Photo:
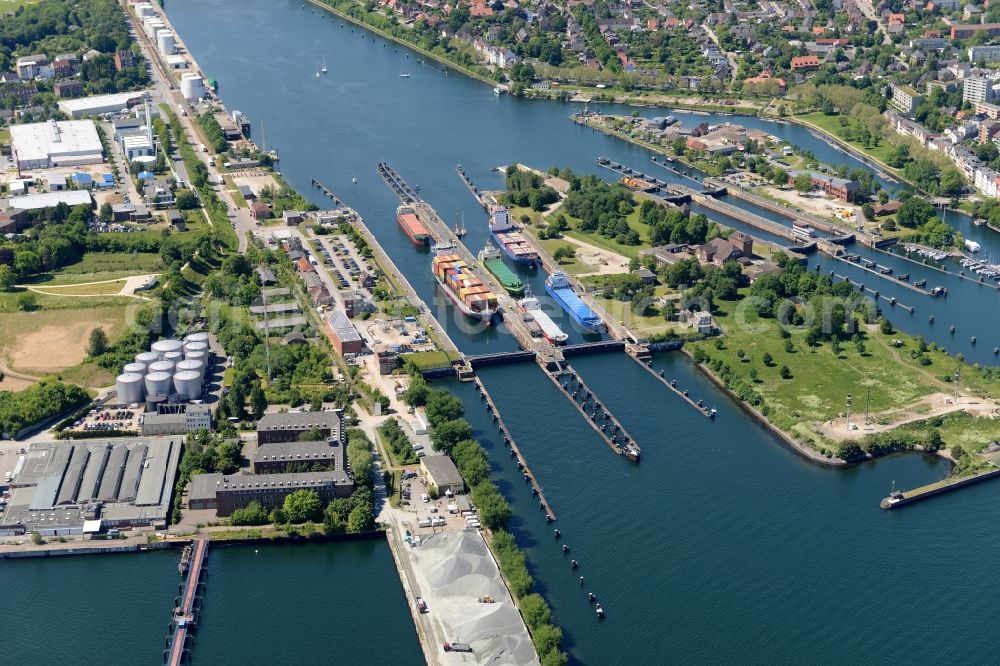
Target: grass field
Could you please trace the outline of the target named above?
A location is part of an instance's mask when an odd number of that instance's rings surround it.
[[[956,361],[940,351],[928,350],[925,354],[931,361],[930,365],[922,366],[910,357],[919,345],[915,340],[899,333],[884,335],[873,326],[867,328],[865,338],[866,353],[860,354],[852,342],[845,342],[839,355],[834,354],[828,342],[812,347],[807,346],[802,335],[793,333],[790,339],[793,351],[786,351],[785,342],[778,334],[778,324],[773,320],[760,320],[748,307],[741,313],[742,325],[734,315],[739,302],[720,302],[716,320],[725,332],[724,338],[694,343],[691,348],[702,348],[710,357],[723,359],[737,375],[752,384],[754,389],[763,396],[770,411],[769,418],[780,429],[810,439],[818,437],[816,424],[836,417],[845,411],[847,394],[853,394],[855,409],[863,411],[867,390],[871,389],[870,410],[872,414],[889,410],[907,408],[922,397],[937,392],[949,392],[952,386],[944,379],[955,371]],[[997,382],[985,378],[967,365],[963,371],[963,388],[978,394],[994,397],[997,393]],[[781,379],[779,371],[782,366],[787,366],[791,374],[791,379]],[[768,366],[763,363],[764,353],[769,353],[774,361]],[[756,383],[750,379],[752,368],[759,374]],[[742,360],[737,355],[742,351],[746,357]]]
[[[0,315],[0,352],[6,365],[15,371],[38,376],[60,373],[82,363],[86,358],[86,348],[91,330],[102,327],[111,340],[115,340],[126,330],[129,308],[124,306],[106,306],[100,307],[9,313]],[[104,386],[108,383],[90,384],[99,376],[103,382],[107,379],[97,368],[80,368],[74,372],[77,378],[85,380],[84,385]],[[74,299],[79,302],[86,299]]]
[[[125,277],[162,271],[164,267],[159,255],[154,253],[109,253],[87,252],[79,262],[64,267],[52,273],[38,276],[25,283],[41,286],[66,285],[87,282],[116,279]]]
[[[859,121],[852,117],[845,115],[837,115],[829,116],[819,112],[808,113],[796,117],[797,119],[813,125],[836,137],[861,152],[884,164],[895,148],[887,140],[883,139],[877,148],[868,148],[857,142],[844,139],[841,133],[844,126],[841,125],[840,118],[846,118],[852,129]],[[888,170],[897,175],[899,171],[886,166]]]
[[[0,13],[5,13],[17,10],[19,7],[34,4],[36,4],[42,0],[0,0]]]
[[[89,296],[98,295],[111,295],[118,294],[128,281],[124,278],[108,282],[102,281],[95,284],[56,285],[52,284],[44,284],[35,286],[35,288],[43,291],[48,294],[59,295],[85,295]]]
[[[399,357],[405,362],[410,360],[419,370],[426,370],[440,368],[449,367],[456,356],[451,353],[443,351],[428,351],[424,352],[416,352],[403,354]]]

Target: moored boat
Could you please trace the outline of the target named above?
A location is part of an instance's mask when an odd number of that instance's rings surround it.
[[[409,206],[401,206],[397,208],[397,222],[402,229],[415,245],[427,245],[430,240],[430,234],[424,224],[420,220],[414,208]]]
[[[479,252],[478,257],[488,271],[494,275],[507,292],[513,295],[518,296],[522,295],[525,289],[525,285],[507,266],[503,261],[499,249],[491,242],[487,240],[486,246]]]
[[[530,290],[527,287],[525,291],[526,297],[518,301],[519,310],[524,314],[531,317],[534,322],[539,326],[543,336],[549,342],[554,345],[564,344],[567,340],[568,336],[542,309],[538,298],[531,295]]]
[[[535,266],[539,259],[538,255],[519,228],[511,223],[508,208],[501,206],[495,206],[491,208],[489,226],[492,237],[501,251],[514,261],[519,264],[531,267]]]
[[[438,254],[432,261],[432,270],[443,291],[460,311],[468,317],[490,322],[497,311],[497,298],[457,254]]]
[[[604,325],[603,320],[588,306],[580,299],[565,274],[559,270],[549,276],[545,282],[545,289],[556,301],[580,326],[591,332],[602,332]]]
[[[792,227],[792,231],[795,236],[801,238],[813,238],[815,235],[815,231],[809,226],[805,224],[797,222],[793,222]]]

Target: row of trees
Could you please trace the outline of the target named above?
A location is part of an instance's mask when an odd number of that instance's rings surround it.
[[[55,381],[43,381],[17,392],[0,391],[0,433],[12,436],[24,428],[67,411],[75,407],[81,406],[90,400],[89,394],[78,386]]]
[[[574,176],[570,182],[570,189],[563,204],[567,214],[579,219],[578,230],[587,233],[594,232],[625,245],[638,245],[642,242],[637,231],[630,227],[626,218],[634,211],[635,201],[631,191],[619,184],[609,184],[593,174],[581,177]]]

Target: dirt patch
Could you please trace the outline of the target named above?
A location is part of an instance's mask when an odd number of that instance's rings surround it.
[[[953,395],[942,393],[933,393],[922,398],[908,408],[872,414],[868,424],[864,424],[864,414],[855,412],[851,416],[851,423],[854,429],[848,430],[845,416],[819,424],[820,431],[827,437],[835,441],[841,441],[846,439],[890,430],[904,424],[954,412],[963,411],[975,416],[996,416],[1000,411],[1000,405],[993,401],[973,396],[963,395],[956,400]]]
[[[7,359],[11,368],[21,372],[42,374],[59,371],[82,362],[86,357],[86,349],[90,332],[98,326],[108,332],[119,327],[120,321],[112,318],[95,318],[89,320],[58,324],[48,324],[41,326],[33,331],[21,333],[10,342],[7,353]]]

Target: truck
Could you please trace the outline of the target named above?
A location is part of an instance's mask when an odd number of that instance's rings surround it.
[[[178,109],[179,115],[183,117],[188,115],[187,114],[186,110],[182,104],[178,104]]]
[[[472,653],[473,651],[472,647],[468,644],[462,643],[454,643],[444,642],[443,646],[444,652],[463,652]]]

